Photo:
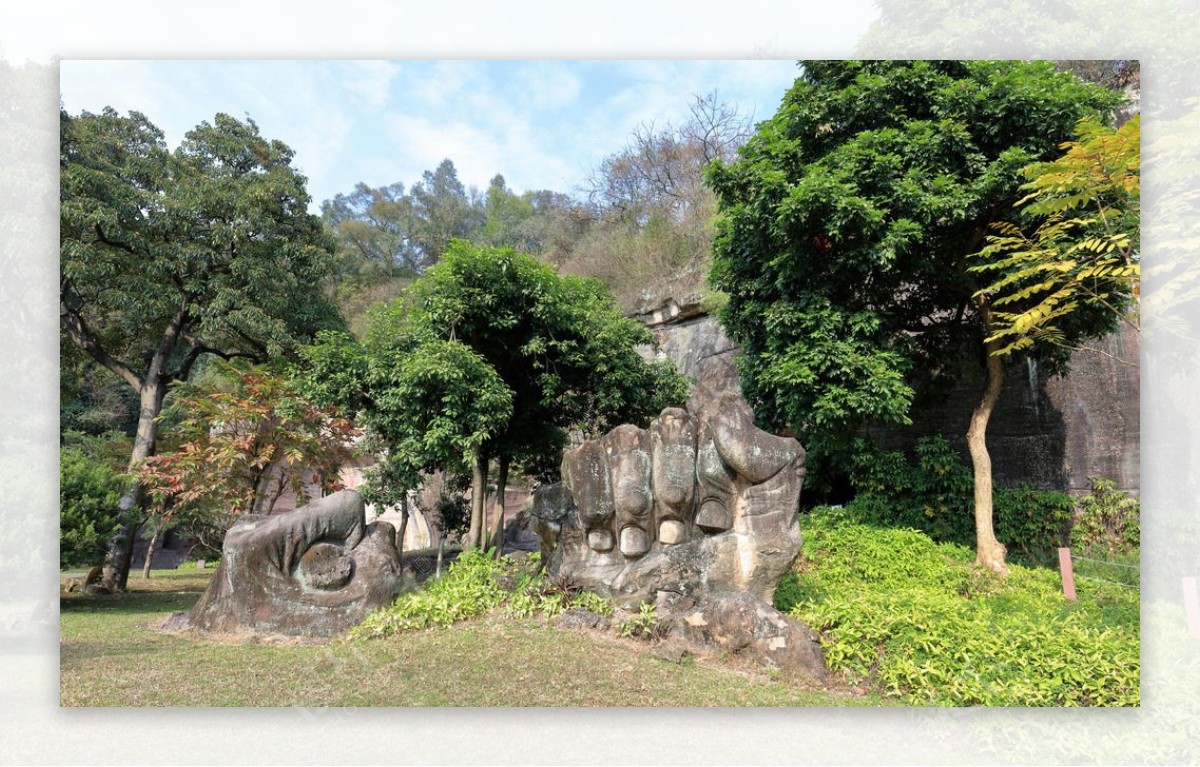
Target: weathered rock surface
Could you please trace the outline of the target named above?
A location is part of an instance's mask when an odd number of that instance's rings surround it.
[[[804,476],[804,450],[796,440],[772,435],[755,428],[750,410],[741,397],[707,391],[691,400],[687,409],[668,408],[645,430],[628,424],[564,452],[562,471],[564,482],[536,490],[530,511],[549,573],[611,598],[617,607],[634,614],[642,603],[654,602],[657,618],[672,644],[669,654],[722,652],[750,658],[788,673],[823,681],[827,673],[817,639],[807,627],[770,607],[778,580],[790,568],[800,550],[801,538],[797,515]],[[587,629],[595,625],[592,614],[568,614],[561,625]]]
[[[226,534],[220,565],[197,604],[190,611],[174,614],[163,627],[169,630],[195,629],[218,632],[256,631],[297,635],[331,636],[358,624],[371,610],[390,604],[400,589],[401,580],[399,556],[394,543],[395,532],[387,522],[366,523],[363,500],[355,491],[345,490],[316,500],[293,512],[272,516],[248,515],[239,518]]]
[[[610,618],[598,614],[584,608],[573,608],[565,611],[555,618],[555,625],[561,628],[578,630],[585,629],[593,629],[606,632],[611,626],[612,622]]]
[[[669,595],[659,601],[658,606],[669,622],[669,637],[675,645],[702,651],[717,648],[733,656],[749,658],[762,665],[776,669],[792,677],[805,677],[818,682],[827,682],[828,674],[818,637],[809,627],[747,593],[719,595],[695,602]]]
[[[690,597],[721,592],[748,592],[770,604],[776,584],[797,556],[801,541],[797,515],[804,474],[804,450],[795,439],[772,436],[754,427],[750,411],[740,399],[729,396],[707,401],[699,414],[676,408],[667,409],[645,430],[626,424],[598,439],[588,441],[563,453],[563,483],[538,490],[532,510],[550,574],[561,575],[624,606],[636,605],[664,591]]]

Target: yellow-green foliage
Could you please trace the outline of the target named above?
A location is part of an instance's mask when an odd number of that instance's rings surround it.
[[[527,560],[524,568],[505,556],[498,563],[488,553],[475,549],[460,555],[443,578],[430,582],[421,589],[400,595],[393,604],[372,614],[351,632],[351,636],[372,638],[389,636],[402,631],[422,629],[434,626],[445,627],[460,621],[480,616],[502,606],[509,615],[526,617],[539,614],[550,618],[570,608],[582,607],[603,615],[611,615],[611,603],[592,593],[581,590],[566,582],[550,580],[536,572],[536,555]]]
[[[1030,193],[1018,203],[1023,213],[1041,222],[1032,233],[1010,223],[995,223],[996,233],[979,255],[987,260],[972,269],[994,274],[994,282],[982,292],[991,295],[997,323],[989,340],[998,342],[997,354],[1007,354],[1026,349],[1039,342],[1063,344],[1070,315],[1083,304],[1102,307],[1136,325],[1136,308],[1140,270],[1139,245],[1140,195],[1140,118],[1136,116],[1119,129],[1108,128],[1091,117],[1079,120],[1075,140],[1061,144],[1064,154],[1055,161],[1030,165],[1024,170],[1030,181],[1022,187]]]
[[[872,680],[882,692],[913,705],[1066,706],[1126,706],[1139,704],[1139,606],[1137,590],[1095,582],[1082,585],[1078,602],[1065,601],[1056,571],[1013,566],[1005,579],[972,565],[972,550],[954,544],[936,544],[923,534],[909,529],[876,528],[840,520],[834,510],[817,510],[804,520],[804,554],[796,571],[786,576],[777,593],[776,604],[819,631],[829,668],[855,681]]]

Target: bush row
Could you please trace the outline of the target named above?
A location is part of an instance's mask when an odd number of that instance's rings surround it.
[[[74,447],[63,447],[60,452],[60,568],[95,565],[102,561],[108,540],[117,532],[124,519],[115,515],[125,483],[125,477],[81,449]]]
[[[924,531],[936,540],[970,545],[974,543],[973,494],[973,474],[946,439],[939,436],[918,439],[912,460],[902,452],[865,451],[854,458],[851,478],[856,494],[846,508],[861,522],[876,525],[896,525]],[[1091,491],[1077,500],[1066,493],[1025,487],[998,488],[993,492],[995,534],[1012,554],[1029,561],[1042,561],[1061,545],[1116,554],[1137,550],[1139,540],[1138,503],[1117,490],[1111,481],[1093,478]]]

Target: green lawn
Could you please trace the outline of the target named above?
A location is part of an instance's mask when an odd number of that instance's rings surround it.
[[[61,703],[65,706],[592,706],[866,706],[889,704],[879,697],[787,686],[761,674],[732,668],[716,659],[674,663],[655,658],[645,643],[557,629],[536,619],[510,619],[493,615],[449,627],[402,633],[386,639],[324,642],[284,640],[231,642],[161,634],[152,627],[163,618],[194,603],[211,573],[190,571],[158,572],[147,582],[134,574],[128,594],[113,596],[64,595],[61,600]]]

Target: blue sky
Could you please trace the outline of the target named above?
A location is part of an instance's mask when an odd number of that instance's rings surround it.
[[[545,188],[574,192],[601,158],[622,148],[637,125],[681,122],[694,95],[716,91],[721,99],[759,120],[770,117],[798,71],[793,60],[758,59],[727,61],[643,60],[639,61],[453,60],[429,61],[63,61],[59,67],[63,104],[70,113],[112,106],[119,111],[139,110],[162,129],[173,147],[188,129],[220,112],[253,117],[266,137],[281,139],[296,151],[295,163],[308,178],[314,205],[362,181],[374,186],[400,181],[408,186],[446,157],[453,159],[463,183],[483,189],[497,172],[517,191]]]

